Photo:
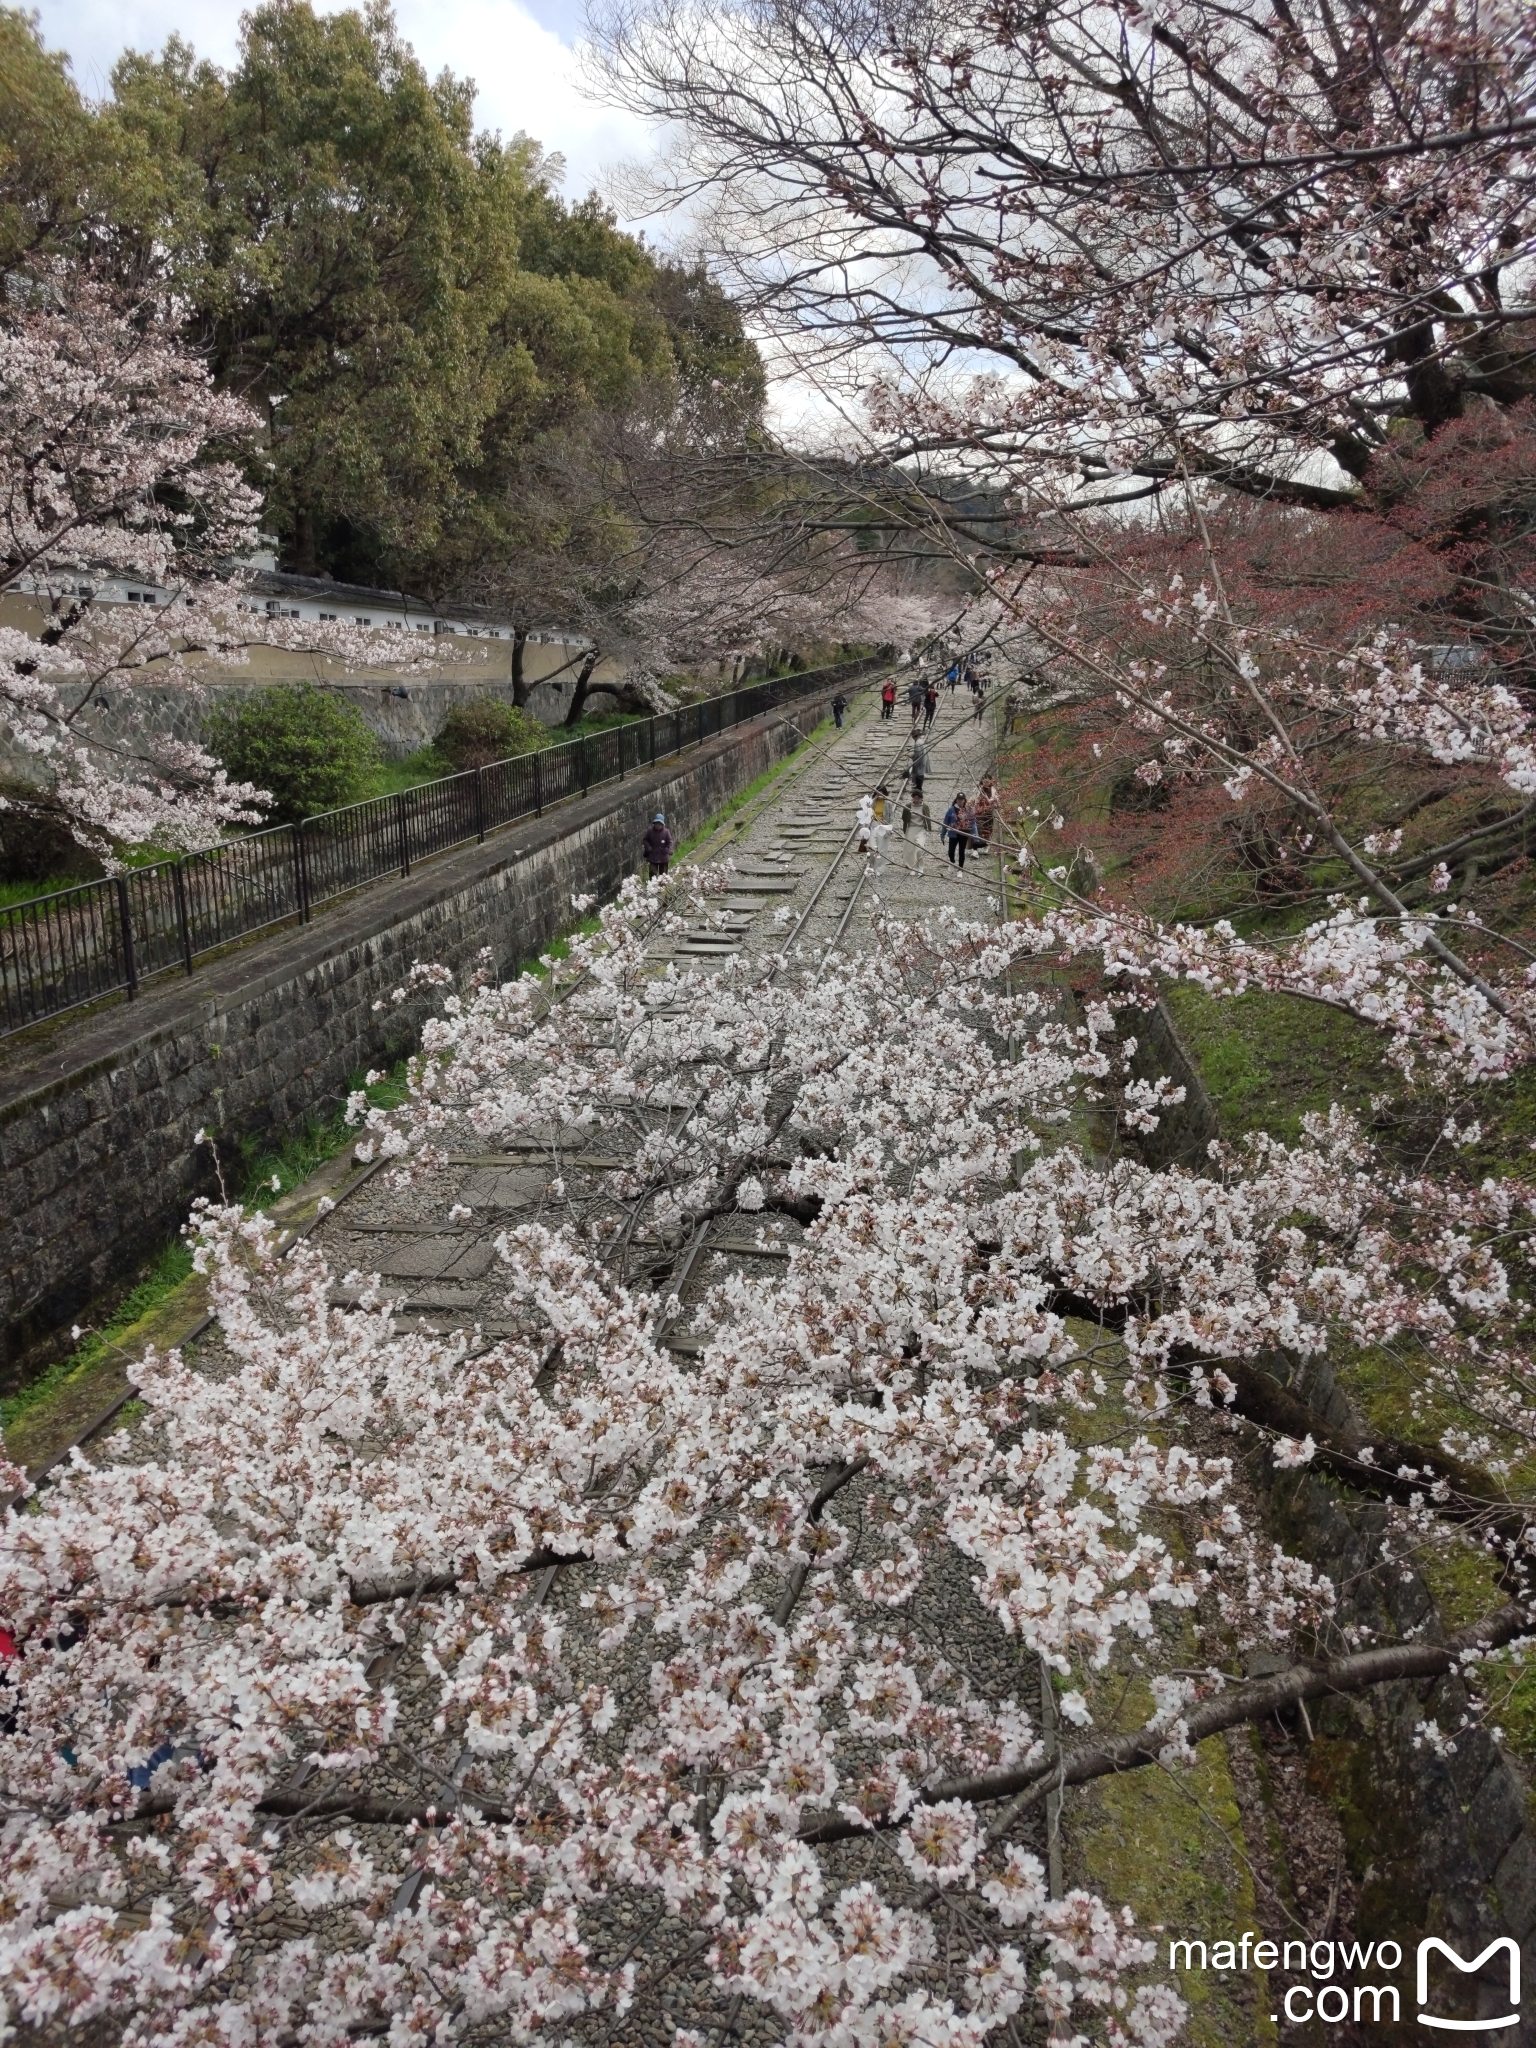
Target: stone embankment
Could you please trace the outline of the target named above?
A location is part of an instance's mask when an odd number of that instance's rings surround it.
[[[1536,1983],[1536,1840],[1529,1785],[1518,1761],[1481,1726],[1462,1727],[1469,1705],[1466,1681],[1453,1677],[1390,1683],[1362,1696],[1325,1702],[1308,1728],[1306,1779],[1337,1817],[1344,1859],[1324,1897],[1348,1890],[1350,1931],[1361,1940],[1397,1940],[1408,1948],[1422,1936],[1440,1936],[1470,1958],[1498,1938],[1511,1935],[1522,1949],[1525,1983]],[[1386,1508],[1315,1472],[1274,1473],[1263,1459],[1276,1538],[1330,1576],[1339,1591],[1338,1623],[1362,1641],[1444,1637],[1450,1630],[1423,1576],[1394,1535]],[[1138,1073],[1166,1072],[1186,1087],[1186,1100],[1143,1148],[1154,1163],[1171,1161],[1200,1172],[1221,1124],[1197,1066],[1162,1005],[1136,1022]],[[1262,1362],[1338,1439],[1370,1440],[1370,1427],[1324,1358],[1303,1364],[1277,1356]],[[1513,2045],[1536,2041],[1536,2017],[1497,2035]],[[1477,2011],[1487,2017],[1508,2004],[1479,1982]],[[1424,1737],[1429,1721],[1453,1739],[1447,1752]]]

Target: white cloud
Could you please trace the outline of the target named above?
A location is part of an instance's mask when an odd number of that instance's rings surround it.
[[[596,102],[577,82],[577,50],[513,0],[406,0],[397,8],[401,26],[431,73],[446,66],[477,81],[477,122],[509,136],[521,129],[567,159],[565,191],[570,198],[581,197],[615,163],[651,149],[650,133],[641,121]]]

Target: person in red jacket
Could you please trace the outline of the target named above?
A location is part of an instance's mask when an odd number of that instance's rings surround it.
[[[897,694],[897,688],[894,679],[888,679],[882,690],[881,697],[882,709],[881,714],[882,720],[888,720],[892,718]]]
[[[664,814],[657,813],[643,839],[642,852],[653,878],[666,874],[675,845],[673,837],[666,825]]]

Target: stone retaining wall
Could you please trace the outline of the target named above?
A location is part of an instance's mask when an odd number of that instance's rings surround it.
[[[690,836],[756,776],[789,754],[827,709],[814,699],[722,735],[685,757],[431,863],[403,882],[374,888],[313,924],[211,960],[188,979],[156,981],[135,1001],[37,1028],[0,1046],[0,1391],[12,1391],[61,1342],[62,1332],[174,1237],[194,1195],[216,1191],[210,1152],[192,1143],[200,1126],[217,1135],[229,1159],[243,1140],[262,1143],[333,1112],[358,1069],[389,1064],[413,1044],[434,997],[377,1010],[416,960],[440,961],[462,974],[486,947],[502,974],[535,956],[574,921],[573,894],[608,900],[637,865],[639,841],[653,812],[664,809],[679,839]]]
[[[1411,1963],[1418,1938],[1437,1934],[1470,1958],[1499,1936],[1512,1935],[1522,1949],[1524,1982],[1536,1982],[1536,1837],[1528,1785],[1519,1764],[1481,1727],[1461,1728],[1468,1688],[1459,1675],[1397,1682],[1317,1708],[1311,1779],[1339,1813],[1358,1890],[1354,1938],[1400,1941]],[[1411,1558],[1387,1562],[1388,1511],[1311,1471],[1277,1474],[1263,1457],[1249,1468],[1267,1484],[1275,1534],[1289,1550],[1328,1574],[1338,1590],[1338,1622],[1364,1642],[1446,1632],[1433,1596]],[[1144,1149],[1150,1163],[1205,1169],[1220,1120],[1195,1063],[1161,1001],[1152,1012],[1129,1013],[1123,1028],[1139,1038],[1132,1069],[1139,1075],[1168,1074],[1188,1091],[1182,1107],[1167,1113]],[[1369,1432],[1325,1358],[1294,1367],[1277,1357],[1260,1361],[1307,1403],[1323,1424],[1345,1435]],[[1482,1980],[1445,1990],[1440,2007],[1470,2021],[1507,2008]],[[1514,2048],[1536,2048],[1535,2010],[1497,2037]],[[1417,1732],[1426,1719],[1454,1738],[1454,1750],[1442,1757]],[[1406,2023],[1401,2031],[1384,2029],[1382,2040],[1418,2038],[1418,2030]]]
[[[405,758],[432,743],[451,709],[492,698],[512,706],[515,696],[506,656],[482,670],[418,675],[380,671],[370,675],[342,671],[337,664],[309,663],[310,674],[296,661],[199,678],[199,688],[141,685],[108,693],[105,711],[98,712],[93,730],[103,741],[132,748],[144,732],[199,743],[213,714],[226,713],[277,686],[314,681],[356,709],[389,759]],[[562,647],[542,646],[527,650],[528,714],[557,732],[568,708],[576,662]],[[613,695],[597,695],[590,701],[590,715],[600,716],[617,708]],[[19,757],[0,752],[0,769],[18,775],[28,764]],[[604,680],[618,680],[622,671],[611,662],[600,672]],[[60,693],[67,705],[75,695],[67,687]]]
[[[1367,1939],[1441,1936],[1470,1956],[1501,1935],[1512,1935],[1522,1948],[1526,1983],[1536,1968],[1536,1843],[1528,1787],[1519,1764],[1480,1726],[1460,1727],[1469,1701],[1464,1678],[1454,1673],[1438,1680],[1401,1681],[1325,1705],[1318,1713],[1320,1739],[1332,1748],[1324,1775],[1363,1856],[1356,1932]],[[1370,1640],[1442,1635],[1446,1627],[1429,1588],[1411,1558],[1387,1564],[1388,1511],[1324,1476],[1302,1470],[1270,1481],[1282,1541],[1327,1571],[1339,1589],[1338,1620]],[[1370,1429],[1323,1357],[1290,1371],[1291,1387],[1329,1428],[1348,1437]],[[1481,1983],[1454,2009],[1467,2018],[1508,2008],[1489,2002],[1491,1987]],[[1536,2042],[1536,2012],[1499,2036],[1517,2048]],[[1443,1757],[1416,1733],[1430,1719],[1455,1743]]]

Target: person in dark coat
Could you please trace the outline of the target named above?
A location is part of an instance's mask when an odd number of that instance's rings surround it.
[[[657,813],[644,837],[642,844],[642,852],[653,878],[666,874],[675,845],[675,841],[665,822],[664,814]]]
[[[967,853],[974,841],[974,813],[964,793],[957,793],[954,802],[945,813],[943,827],[947,838],[949,862],[963,872]]]
[[[836,728],[841,729],[843,725],[844,715],[847,709],[847,700],[840,692],[832,700],[831,706]]]

